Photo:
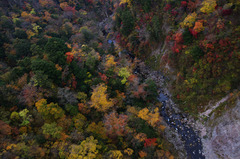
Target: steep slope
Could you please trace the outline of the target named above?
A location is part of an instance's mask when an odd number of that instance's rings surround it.
[[[122,1],[122,5],[119,7],[115,16],[115,28],[118,32],[116,39],[122,47],[126,48],[143,60],[153,69],[161,70],[168,78],[167,86],[171,93],[174,100],[179,108],[190,115],[188,123],[193,126],[195,130],[200,131],[200,136],[203,142],[203,147],[206,158],[237,158],[238,154],[238,139],[232,140],[229,135],[234,134],[240,130],[238,125],[239,119],[233,111],[238,112],[239,101],[239,90],[240,76],[239,72],[240,64],[239,48],[240,22],[238,17],[240,13],[239,1],[232,0],[220,1],[211,0],[197,1],[152,1],[148,0],[144,1]],[[128,13],[128,18],[136,23],[126,25],[125,18]]]

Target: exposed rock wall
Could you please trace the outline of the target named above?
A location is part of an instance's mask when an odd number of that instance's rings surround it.
[[[205,150],[208,157],[209,158],[216,157],[226,159],[236,159],[240,158],[240,101],[238,100],[235,107],[229,110],[223,115],[222,116],[215,119],[214,118],[214,113],[210,118],[210,119],[206,125],[207,135],[206,133],[207,137],[204,142],[208,144],[208,145]]]

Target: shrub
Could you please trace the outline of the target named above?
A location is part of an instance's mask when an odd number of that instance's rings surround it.
[[[36,59],[32,60],[31,64],[31,68],[34,73],[37,73],[39,71],[43,71],[43,72],[46,76],[47,74],[49,78],[57,82],[61,79],[61,72],[57,70],[54,63],[39,59]]]
[[[76,106],[74,106],[70,104],[66,104],[65,107],[65,109],[69,114],[73,116],[77,115],[78,111],[78,107]]]
[[[16,54],[17,58],[21,58],[26,56],[30,56],[31,54],[30,47],[31,49],[31,44],[28,40],[24,39],[17,39],[15,42],[14,47],[16,50]]]
[[[19,113],[17,112],[12,112],[10,116],[11,121],[18,122],[20,119]]]
[[[46,43],[44,50],[45,48],[45,53],[46,53],[51,56],[54,56],[55,53],[59,51],[63,53],[63,56],[66,52],[70,51],[65,44],[65,43],[62,39],[58,38],[50,38],[52,39],[48,39],[47,45]]]
[[[144,10],[145,13],[149,12],[151,9],[152,5],[151,0],[136,0],[138,1],[134,1],[131,3],[136,3],[141,5],[143,10]]]
[[[91,30],[90,30],[85,26],[80,28],[80,33],[84,35],[83,36],[85,40],[86,43],[87,41],[87,43],[94,38],[94,36]]]
[[[66,64],[66,57],[64,56],[66,52],[70,51],[70,49],[66,46],[64,41],[62,39],[56,38],[52,38],[48,40],[47,45],[46,43],[44,50],[45,48],[45,53],[47,53],[49,60],[51,60],[53,63],[62,65]]]
[[[121,32],[124,36],[128,36],[134,29],[135,24],[135,20],[133,16],[132,15],[131,11],[126,9],[122,12],[121,18],[122,22],[122,27],[120,31],[121,31]]]
[[[139,133],[142,132],[140,133],[144,133],[146,134],[148,138],[152,138],[157,137],[157,135],[154,129],[152,128],[154,127],[149,126],[144,120],[139,118],[135,118],[134,121],[131,122],[132,125],[130,126],[132,126],[137,129],[135,130]]]
[[[183,35],[183,41],[185,42],[182,42],[186,45],[191,44],[193,40],[193,37],[189,30],[190,29],[185,29],[182,35]]]
[[[25,31],[21,29],[17,29],[14,34],[16,38],[23,39],[27,39],[28,36],[27,35]]]
[[[204,55],[204,53],[200,47],[198,46],[194,46],[190,51],[190,53],[196,62],[197,61]]]
[[[157,99],[158,95],[157,86],[153,80],[147,80],[146,82],[147,86],[144,88],[147,93],[146,100],[153,101],[155,101]]]
[[[151,25],[148,29],[150,33],[151,39],[156,40],[154,41],[158,41],[160,39],[161,31],[161,26],[160,28],[161,24],[161,23],[158,16],[153,16],[152,21],[152,27]]]
[[[61,136],[62,131],[62,127],[57,126],[57,125],[55,122],[50,124],[46,123],[42,126],[43,134],[48,135],[49,135],[54,138],[59,139]]]
[[[8,40],[6,36],[0,33],[0,58],[4,58],[6,56],[5,53],[5,48],[3,46],[5,42],[8,42]]]
[[[13,30],[14,28],[12,21],[6,16],[1,16],[0,21],[0,26],[4,29],[6,29]]]

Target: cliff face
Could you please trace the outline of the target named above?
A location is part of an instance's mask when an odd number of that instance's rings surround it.
[[[239,98],[231,109],[226,110],[221,116],[216,117],[217,113],[213,113],[205,124],[205,127],[206,133],[202,140],[204,145],[204,150],[207,158],[224,158],[235,159],[239,157],[240,155],[240,135],[239,137],[240,131],[240,103]]]

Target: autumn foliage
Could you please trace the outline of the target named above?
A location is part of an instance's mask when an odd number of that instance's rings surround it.
[[[123,136],[128,133],[127,126],[128,116],[126,115],[120,114],[120,115],[115,112],[114,112],[110,113],[111,114],[105,116],[105,119],[104,124],[107,131],[107,133],[109,136],[113,136],[114,137],[115,135],[119,136]]]
[[[155,138],[151,138],[153,139],[145,139],[144,147],[156,146],[157,145],[156,140],[158,139]]]
[[[91,107],[93,107],[99,111],[104,112],[108,110],[109,108],[113,106],[113,102],[112,101],[108,99],[106,92],[107,90],[107,86],[103,84],[98,85],[96,88],[94,88],[91,98]]]
[[[6,0],[0,2],[0,102],[0,154],[1,158],[87,158],[91,159],[112,158],[168,158],[173,159],[177,153],[165,137],[166,125],[162,125],[161,110],[162,105],[158,103],[159,90],[167,85],[172,97],[181,110],[194,116],[205,109],[204,105],[211,100],[217,100],[230,93],[231,100],[224,103],[219,108],[225,107],[230,108],[239,98],[239,93],[236,89],[240,79],[239,69],[240,29],[238,25],[239,2],[235,0],[202,0],[174,1],[164,0],[160,1],[146,0],[45,0]],[[163,81],[161,73],[166,74]]]
[[[35,105],[38,111],[44,118],[44,119],[49,120],[54,120],[64,117],[64,110],[56,104],[53,103],[47,104],[47,100],[46,99],[43,99],[39,100],[39,101],[35,103]]]

